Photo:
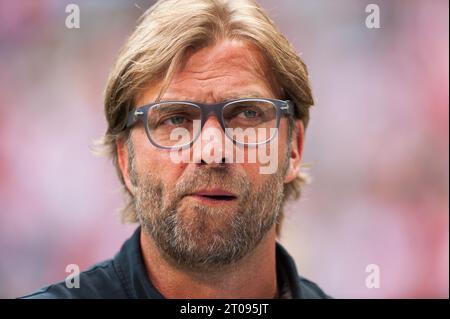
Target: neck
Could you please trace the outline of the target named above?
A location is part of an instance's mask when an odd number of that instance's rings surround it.
[[[159,251],[152,238],[142,230],[140,238],[143,257],[149,278],[157,290],[167,298],[191,299],[210,298],[262,298],[274,298],[277,293],[277,284],[275,254],[275,227],[273,227],[261,241],[253,251],[236,263],[209,272],[201,271],[195,271],[183,269],[166,260],[165,256]]]

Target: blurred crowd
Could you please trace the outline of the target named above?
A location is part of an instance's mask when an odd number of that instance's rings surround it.
[[[287,215],[280,240],[296,259],[301,274],[315,281],[331,296],[346,298],[449,298],[449,35],[448,0],[426,1],[294,0],[258,1],[268,12],[308,65],[316,103],[311,110],[311,120],[306,132],[304,156],[312,182],[304,188],[301,200],[288,204]],[[49,283],[64,280],[66,264],[78,264],[82,270],[94,263],[113,256],[137,225],[121,225],[118,209],[123,205],[117,177],[110,160],[92,155],[91,146],[105,131],[102,96],[108,73],[119,49],[133,29],[139,16],[151,5],[152,1],[77,1],[35,0],[14,1],[0,0],[0,254],[0,298],[13,298],[33,291]],[[80,29],[68,29],[65,25],[67,3],[77,3],[80,8]],[[367,29],[365,6],[376,2],[380,8],[380,29]],[[368,288],[366,266],[376,264],[380,270],[380,288]]]

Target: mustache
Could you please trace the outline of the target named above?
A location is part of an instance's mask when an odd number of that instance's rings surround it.
[[[248,179],[244,174],[240,173],[233,169],[226,167],[217,167],[205,166],[203,167],[197,167],[195,170],[187,172],[181,177],[175,186],[174,192],[178,200],[188,195],[206,188],[219,188],[234,194],[239,197],[249,193],[250,183]]]

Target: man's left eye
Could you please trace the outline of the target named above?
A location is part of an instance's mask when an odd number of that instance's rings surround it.
[[[240,117],[249,118],[254,118],[258,116],[258,112],[254,110],[245,110],[243,111],[238,114]]]

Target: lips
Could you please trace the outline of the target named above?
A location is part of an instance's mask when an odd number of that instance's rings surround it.
[[[220,202],[229,201],[235,200],[237,197],[235,194],[219,188],[214,188],[216,189],[203,189],[195,192],[189,195],[200,199],[210,201],[216,201]]]

